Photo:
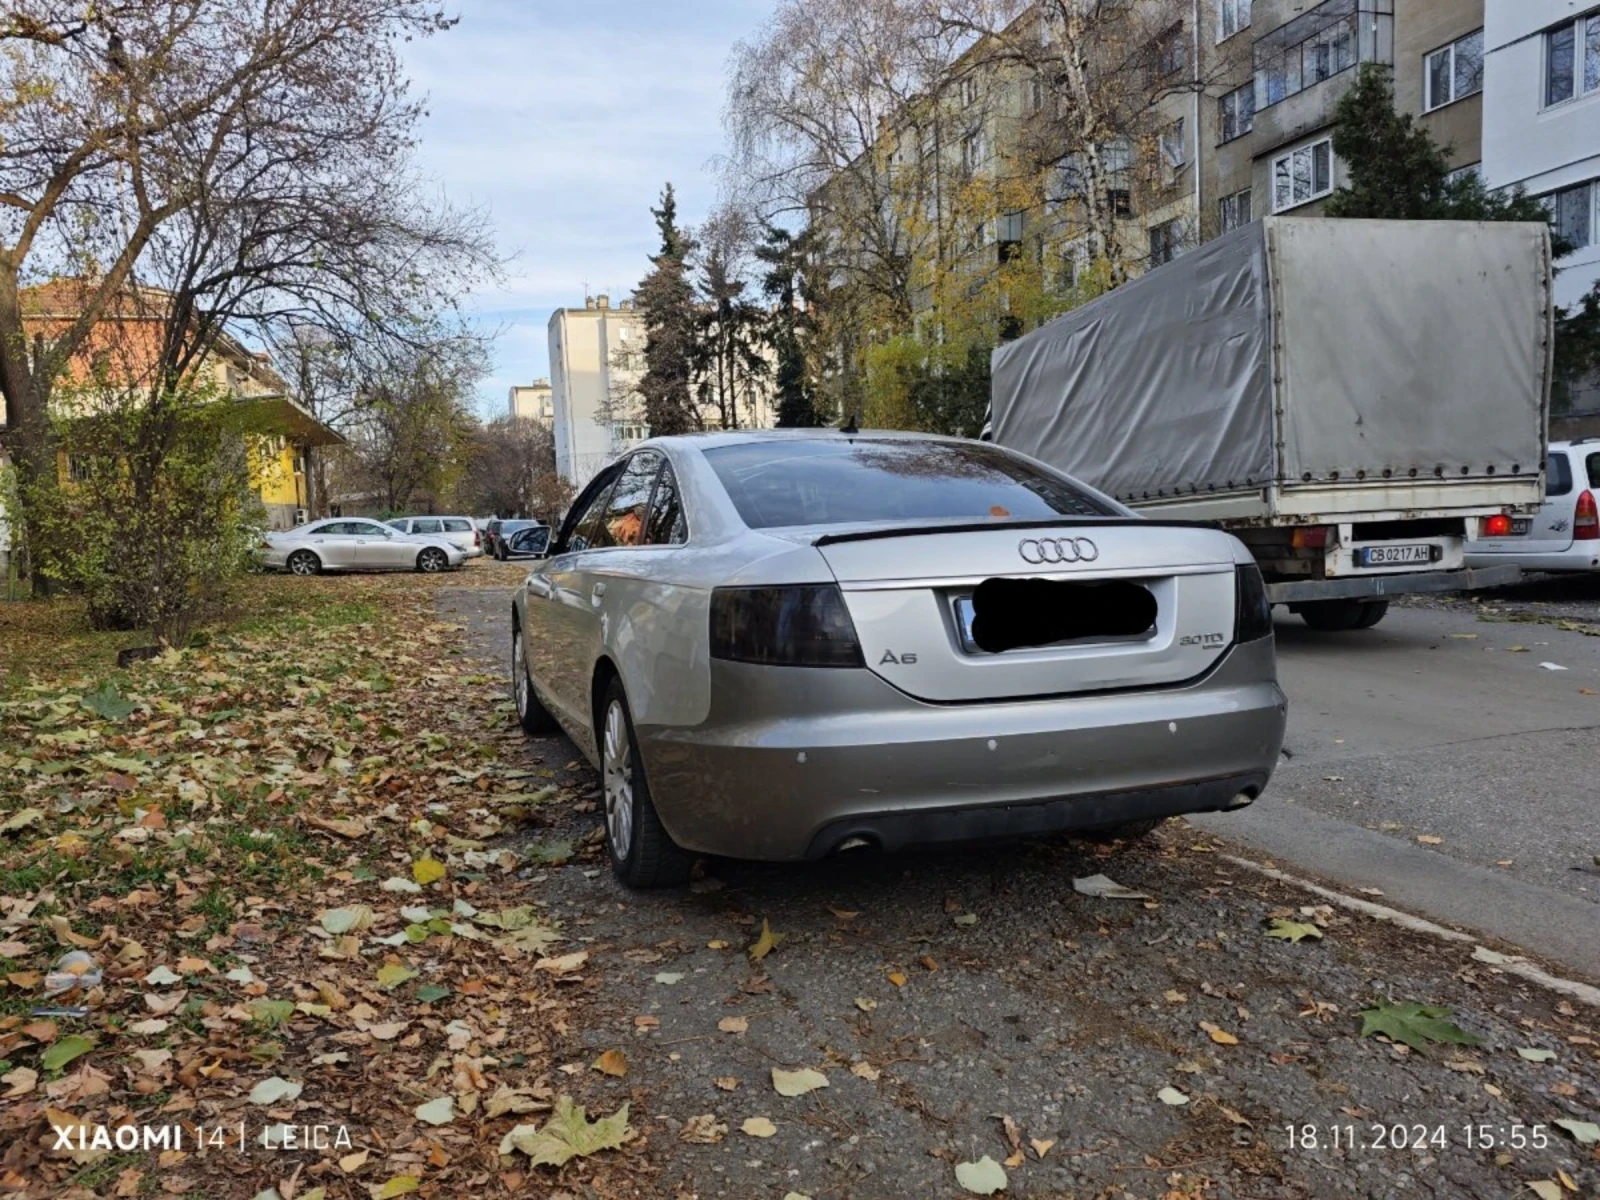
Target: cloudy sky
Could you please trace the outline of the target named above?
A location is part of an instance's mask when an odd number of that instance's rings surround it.
[[[713,160],[723,149],[721,114],[726,61],[736,40],[755,34],[771,11],[770,0],[458,0],[461,19],[454,31],[409,49],[414,79],[431,103],[421,149],[423,166],[457,203],[482,207],[493,221],[502,251],[510,260],[503,285],[474,297],[474,317],[497,333],[495,371],[481,391],[486,416],[503,412],[507,387],[548,375],[547,323],[553,308],[582,304],[586,290],[619,299],[637,284],[655,244],[649,209],[669,178],[679,191],[681,217],[692,224],[702,220],[715,200]]]

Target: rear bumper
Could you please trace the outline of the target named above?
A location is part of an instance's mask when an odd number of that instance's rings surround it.
[[[1469,565],[1474,567],[1504,565],[1508,559],[1521,571],[1538,572],[1578,572],[1587,573],[1600,571],[1600,543],[1590,542],[1575,543],[1566,550],[1539,554],[1501,553],[1474,553],[1469,549],[1467,559]]]
[[[1511,585],[1519,581],[1522,567],[1502,562],[1487,566],[1474,566],[1464,570],[1361,576],[1338,579],[1267,584],[1267,594],[1272,603],[1300,603],[1324,600],[1353,599],[1381,599],[1397,595],[1475,590]]]
[[[774,669],[715,663],[709,720],[694,728],[637,728],[656,806],[672,838],[693,851],[750,859],[787,860],[820,857],[851,836],[864,836],[886,848],[1093,828],[1146,817],[1222,809],[1263,790],[1278,760],[1285,724],[1286,700],[1276,683],[1272,641],[1236,646],[1202,682],[1168,690],[981,704],[935,705],[911,699],[868,671]]]

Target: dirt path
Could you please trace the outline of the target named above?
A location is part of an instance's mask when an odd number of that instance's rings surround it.
[[[598,849],[593,775],[574,764],[563,776],[567,790],[531,840],[574,842],[580,853],[534,878],[571,937],[591,954],[585,1020],[558,1048],[577,1096],[604,1112],[631,1100],[637,1165],[661,1173],[652,1196],[846,1200],[961,1196],[955,1165],[988,1156],[1007,1165],[1007,1195],[1021,1197],[1513,1197],[1564,1173],[1585,1196],[1600,1188],[1600,1158],[1554,1121],[1594,1121],[1600,1106],[1600,1033],[1594,1012],[1532,987],[1453,947],[1365,918],[1306,908],[1314,898],[1227,866],[1214,842],[1181,825],[1128,852],[1064,841],[793,867],[720,863],[688,893],[629,894],[613,880]],[[1385,1001],[1445,1006],[1481,1046],[1433,1045],[1423,1053],[1361,1034],[1360,1012]],[[446,618],[460,623],[471,652],[504,669],[510,596],[483,590],[440,594]],[[1104,872],[1152,900],[1107,900],[1075,895],[1071,879]],[[505,740],[507,751],[566,767],[579,757],[565,739]],[[828,1087],[788,1099],[774,1092],[772,1069],[820,1071]],[[1271,916],[1319,924],[1322,936],[1294,944],[1264,935]],[[626,1054],[627,1075],[610,1079],[587,1066],[609,1049]],[[747,952],[765,923],[784,940],[758,963]],[[740,1131],[749,1118],[767,1118],[776,1131],[765,1139]],[[560,1183],[578,1195],[586,1168],[570,1165]],[[1539,1063],[1518,1051],[1550,1051]]]

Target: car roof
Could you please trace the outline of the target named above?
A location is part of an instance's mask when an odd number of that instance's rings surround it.
[[[781,429],[735,430],[680,434],[650,439],[640,445],[648,446],[665,444],[688,445],[703,450],[721,446],[760,442],[795,441],[843,442],[865,440],[885,440],[959,442],[970,440],[913,431],[865,429],[850,433],[834,428],[785,428]]]

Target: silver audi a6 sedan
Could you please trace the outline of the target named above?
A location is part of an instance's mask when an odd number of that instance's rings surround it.
[[[379,522],[365,519],[335,519],[311,522],[291,530],[266,534],[261,551],[262,566],[272,569],[284,569],[295,575],[314,575],[326,570],[411,570],[433,573],[461,566],[465,559],[464,551],[441,536],[403,534]]]
[[[646,442],[588,484],[515,597],[512,618],[513,691],[522,725],[532,734],[563,727],[602,772],[607,844],[616,874],[631,887],[683,881],[697,853],[770,860],[812,859],[865,844],[884,848],[1089,829],[1141,834],[1168,815],[1242,807],[1262,793],[1279,755],[1287,705],[1276,679],[1271,613],[1257,569],[1241,543],[1219,530],[1147,520],[1043,464],[985,443],[898,434],[786,431],[677,437]]]

